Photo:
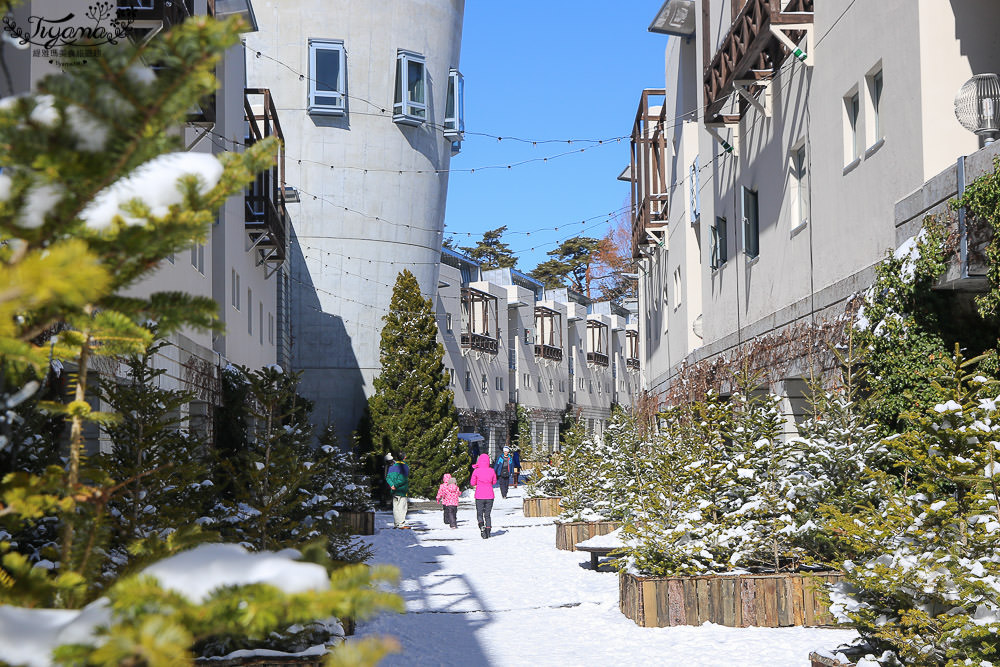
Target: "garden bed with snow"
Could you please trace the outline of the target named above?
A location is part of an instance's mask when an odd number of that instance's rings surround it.
[[[561,502],[561,497],[537,497],[533,498],[524,498],[522,506],[522,510],[525,517],[553,517],[558,516],[562,513]]]
[[[620,522],[608,521],[575,521],[573,522],[556,522],[556,548],[562,550],[577,551],[577,544],[595,537],[611,533],[622,526]]]
[[[836,626],[836,621],[829,611],[829,600],[825,590],[826,585],[843,579],[840,573],[719,574],[715,575],[669,577],[646,577],[622,571],[619,575],[619,606],[623,614],[642,627],[661,627],[683,625],[700,625],[706,622],[733,627]]]

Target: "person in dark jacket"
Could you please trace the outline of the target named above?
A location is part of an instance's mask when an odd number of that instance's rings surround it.
[[[507,498],[508,489],[511,475],[515,474],[514,469],[513,457],[511,454],[510,447],[505,446],[501,455],[495,460],[494,469],[500,488],[501,494],[503,498]]]
[[[395,462],[390,465],[386,477],[386,481],[391,490],[394,525],[395,528],[409,528],[405,521],[408,508],[408,485],[409,469],[405,461],[405,453],[400,453]]]

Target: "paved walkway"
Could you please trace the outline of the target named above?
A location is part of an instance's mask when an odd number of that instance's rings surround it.
[[[373,563],[390,563],[401,569],[398,591],[406,601],[406,615],[388,614],[358,625],[358,635],[383,634],[397,636],[404,653],[387,658],[381,665],[419,666],[444,665],[646,665],[807,666],[809,650],[834,648],[854,635],[849,631],[797,628],[726,628],[708,624],[700,627],[640,628],[619,612],[617,573],[591,570],[589,553],[557,551],[552,518],[525,518],[521,511],[523,485],[501,500],[498,492],[493,512],[493,537],[485,541],[479,535],[471,498],[460,503],[458,530],[445,527],[440,506],[418,504],[408,515],[414,530],[393,530],[390,512],[376,514],[377,535],[366,538],[374,547]]]

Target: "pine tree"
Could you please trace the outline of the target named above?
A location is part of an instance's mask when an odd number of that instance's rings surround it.
[[[596,438],[588,437],[583,421],[578,416],[572,419],[570,428],[560,434],[563,440],[560,463],[560,467],[564,475],[565,487],[561,504],[562,511],[560,518],[564,521],[575,521],[598,520],[605,518],[601,513],[607,502],[600,473],[601,462]]]
[[[844,562],[845,582],[836,586],[833,611],[857,627],[865,650],[871,651],[873,661],[886,665],[904,664],[946,666],[996,663],[1000,658],[1000,646],[995,639],[1000,629],[1000,597],[995,583],[1000,576],[1000,484],[996,481],[1000,467],[996,445],[1000,423],[996,414],[1000,383],[975,371],[980,358],[965,360],[957,347],[953,358],[944,362],[931,381],[937,400],[928,410],[905,413],[907,431],[887,441],[908,470],[907,485],[847,522],[838,524],[845,548],[857,556]],[[875,470],[871,473],[890,491],[896,480]]]
[[[167,34],[136,46],[107,47],[84,65],[40,80],[37,91],[9,99],[0,111],[0,189],[0,283],[9,286],[0,297],[0,353],[5,373],[29,388],[49,366],[49,359],[71,363],[68,404],[58,401],[39,403],[44,409],[64,417],[70,430],[67,467],[51,466],[40,475],[17,473],[4,478],[3,515],[29,524],[55,514],[62,531],[58,565],[47,578],[34,575],[39,604],[77,605],[93,594],[102,554],[94,527],[115,488],[102,470],[85,467],[82,430],[87,423],[110,424],[116,416],[92,411],[87,401],[90,358],[141,354],[153,338],[144,322],[156,319],[163,335],[183,325],[209,329],[217,325],[214,301],[181,293],[155,293],[144,299],[119,296],[168,256],[206,238],[217,208],[271,162],[275,143],[268,141],[220,160],[208,155],[192,159],[173,130],[185,122],[187,110],[216,87],[213,71],[222,53],[239,39],[237,23],[195,18]],[[138,175],[178,186],[160,193],[158,201],[119,201],[130,193],[128,178]],[[154,72],[142,63],[159,62],[165,67]]]
[[[378,458],[392,452],[405,452],[410,470],[409,495],[419,497],[433,497],[444,473],[451,473],[461,484],[467,479],[469,462],[467,451],[457,443],[457,426],[453,393],[448,387],[443,364],[443,347],[437,340],[437,326],[431,300],[422,298],[419,284],[412,273],[404,269],[397,278],[380,341],[381,372],[373,382],[374,392],[369,401],[373,435],[373,452]]]
[[[509,268],[515,268],[517,261],[517,256],[513,253],[508,245],[502,241],[502,235],[507,229],[506,226],[484,232],[482,238],[475,247],[461,247],[460,249],[472,259],[479,263],[482,269]]]
[[[182,408],[194,399],[193,392],[165,389],[159,386],[158,379],[167,371],[152,366],[152,357],[168,344],[160,339],[143,353],[128,358],[125,382],[103,377],[100,381],[101,397],[122,419],[105,425],[104,430],[111,442],[110,451],[95,457],[91,463],[108,473],[116,482],[117,491],[108,503],[112,532],[110,548],[114,565],[104,576],[112,575],[128,561],[127,552],[135,541],[164,538],[173,531],[194,525],[207,508],[213,487],[206,440],[193,433],[188,422],[179,418]]]

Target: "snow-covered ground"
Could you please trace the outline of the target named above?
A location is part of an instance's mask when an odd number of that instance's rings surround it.
[[[807,666],[810,650],[833,649],[855,637],[853,631],[807,628],[732,628],[708,624],[699,627],[641,628],[619,612],[616,573],[590,570],[589,553],[557,551],[552,518],[524,518],[521,509],[523,487],[511,490],[506,500],[497,495],[493,511],[493,536],[485,541],[479,536],[472,499],[464,495],[458,511],[458,530],[444,525],[441,510],[410,511],[408,519],[415,530],[393,530],[390,512],[376,515],[377,535],[366,538],[374,547],[373,563],[388,563],[400,568],[399,592],[406,601],[407,614],[387,614],[358,625],[357,635],[386,634],[397,637],[404,652],[383,660],[382,665],[610,665],[623,664],[697,666]]]

